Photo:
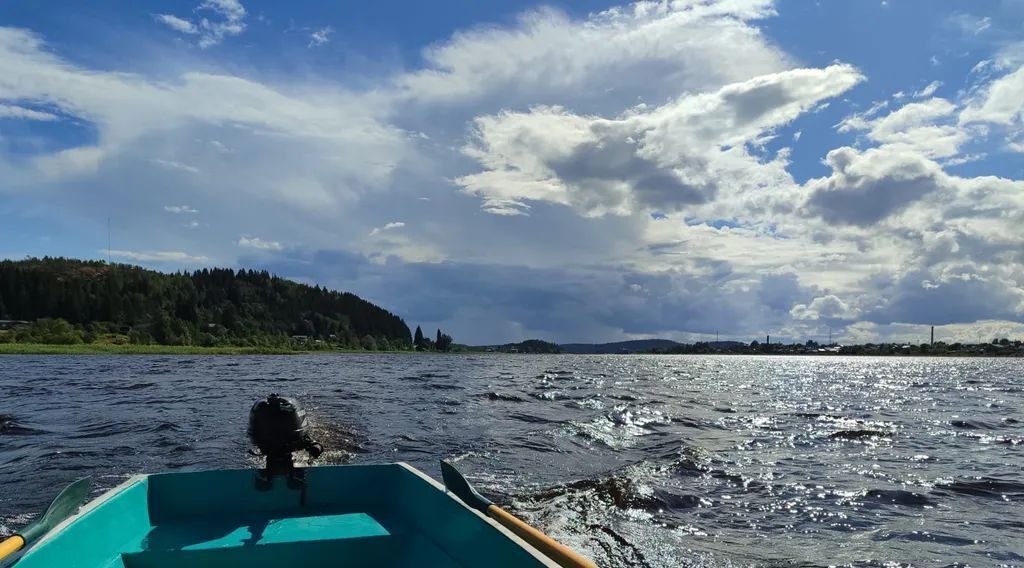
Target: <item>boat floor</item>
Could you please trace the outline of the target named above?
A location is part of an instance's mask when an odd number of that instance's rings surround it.
[[[242,566],[257,568],[287,566],[377,566],[388,567],[421,566],[454,567],[460,565],[419,533],[408,531],[397,518],[363,512],[352,512],[281,518],[255,516],[230,520],[218,519],[214,521],[159,525],[152,528],[139,545],[141,552],[125,553],[111,563],[108,568],[169,568],[173,566],[215,567]]]

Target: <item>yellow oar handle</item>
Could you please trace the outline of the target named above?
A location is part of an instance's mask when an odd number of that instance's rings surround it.
[[[14,535],[0,542],[0,561],[21,549],[25,545],[25,540],[19,535]]]
[[[564,568],[597,568],[596,564],[509,513],[492,503],[487,510],[488,515]]]

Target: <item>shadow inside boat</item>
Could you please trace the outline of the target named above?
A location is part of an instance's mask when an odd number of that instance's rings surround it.
[[[141,543],[141,550],[191,550],[245,546],[254,546],[260,542],[267,528],[275,519],[263,517],[243,520],[239,519],[232,522],[206,522],[182,524],[166,524],[153,527]]]

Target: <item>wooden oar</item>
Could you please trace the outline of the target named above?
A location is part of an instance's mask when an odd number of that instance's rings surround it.
[[[447,489],[465,503],[492,518],[564,568],[597,568],[596,564],[497,506],[477,492],[463,475],[452,465],[442,460],[441,467],[443,480]]]
[[[87,477],[74,482],[66,487],[54,500],[46,511],[35,521],[16,534],[0,542],[0,564],[7,557],[37,540],[67,518],[76,513],[87,497],[91,486],[91,479]]]

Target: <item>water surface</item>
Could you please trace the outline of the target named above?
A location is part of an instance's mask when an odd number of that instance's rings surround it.
[[[1003,359],[742,357],[738,356],[312,355],[308,356],[0,356],[0,535],[20,526],[45,506],[62,485],[84,475],[94,476],[100,489],[114,486],[131,473],[253,466],[244,432],[249,405],[273,391],[297,397],[306,404],[328,449],[325,463],[406,461],[438,478],[437,458],[451,458],[491,497],[607,566],[854,565],[1024,565],[1024,361]]]

